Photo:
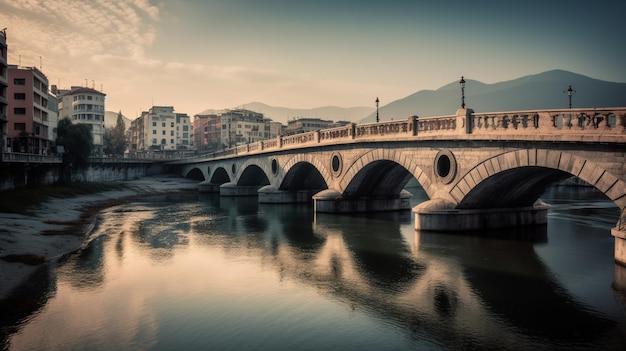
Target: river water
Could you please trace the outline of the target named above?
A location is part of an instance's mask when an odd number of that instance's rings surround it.
[[[3,348],[10,350],[473,350],[573,350],[626,350],[626,300],[623,287],[614,286],[619,268],[613,261],[613,237],[609,234],[618,217],[618,208],[588,188],[560,186],[551,189],[541,198],[551,205],[548,226],[530,231],[502,231],[469,236],[415,231],[411,212],[358,216],[314,215],[310,205],[260,205],[255,198],[223,198],[211,195],[154,196],[103,210],[89,235],[93,239],[85,249],[67,256],[56,268],[41,272],[38,282],[24,289],[19,304],[28,307],[5,313]],[[424,194],[415,190],[414,203],[425,200]]]

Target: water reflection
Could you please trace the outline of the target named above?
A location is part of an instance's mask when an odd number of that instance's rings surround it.
[[[586,250],[587,238],[581,239],[590,228],[581,223],[549,229],[549,242],[545,227],[477,236],[414,232],[410,213],[367,216],[314,215],[309,206],[259,205],[255,199],[205,195],[200,197],[155,198],[104,210],[89,247],[68,257],[58,268],[58,285],[49,285],[41,296],[51,296],[47,310],[35,314],[20,327],[16,317],[5,322],[13,350],[47,347],[70,349],[154,348],[255,348],[287,349],[305,346],[315,349],[365,344],[370,349],[409,349],[420,348],[449,349],[621,349],[626,343],[624,302],[596,302],[596,296],[623,296],[602,280],[589,293],[578,281],[578,274],[593,275],[613,266],[598,263],[605,253],[583,260],[585,267],[570,265],[562,250],[573,256]],[[570,207],[560,213],[558,207],[568,205],[555,196],[556,211],[551,212],[552,224],[568,219]],[[600,206],[596,215],[603,216],[611,209]]]

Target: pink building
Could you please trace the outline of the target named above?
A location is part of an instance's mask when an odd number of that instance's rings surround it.
[[[193,127],[193,140],[196,150],[201,153],[214,151],[218,150],[221,144],[220,142],[221,134],[221,117],[217,114],[198,114],[194,116]]]
[[[50,144],[48,126],[48,78],[35,67],[19,67],[15,65],[8,65],[8,121],[7,144],[10,151],[44,155],[49,153]]]

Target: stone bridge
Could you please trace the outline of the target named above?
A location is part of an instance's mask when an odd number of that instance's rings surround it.
[[[542,224],[547,222],[547,205],[538,199],[552,185],[570,177],[582,180],[601,191],[620,208],[621,214],[612,233],[616,238],[615,251],[617,261],[626,264],[626,108],[579,109],[475,113],[470,109],[459,109],[455,115],[424,118],[414,116],[401,120],[359,125],[352,124],[342,127],[281,137],[170,163],[181,175],[201,180],[201,190],[219,192],[221,196],[258,195],[261,203],[293,203],[314,201],[315,212],[363,212],[411,209],[411,195],[404,188],[410,180],[416,179],[431,199],[413,208],[416,229],[452,231],[461,230],[480,230],[505,227]]]

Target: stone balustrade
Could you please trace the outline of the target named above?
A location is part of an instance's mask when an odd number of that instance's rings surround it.
[[[341,127],[279,137],[199,156],[213,158],[259,153],[269,151],[306,147],[326,144],[391,140],[404,140],[409,139],[422,140],[451,138],[456,139],[521,140],[588,141],[614,143],[626,143],[626,106],[616,108],[603,108],[497,112],[475,113],[471,110],[460,109],[456,115],[441,116],[421,118],[417,116],[412,116],[406,119],[386,121],[359,125],[352,123]]]

